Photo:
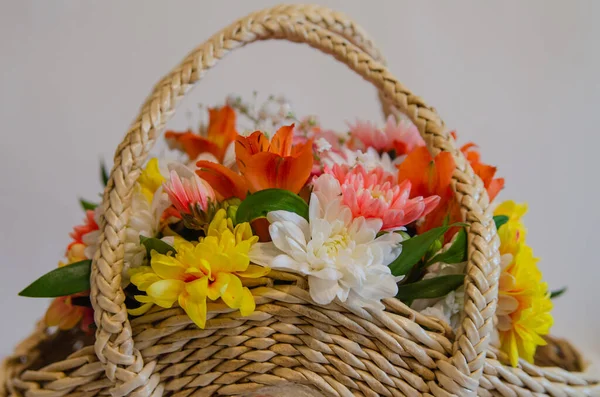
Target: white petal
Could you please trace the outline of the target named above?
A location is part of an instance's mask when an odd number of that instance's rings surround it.
[[[308,266],[295,260],[291,257],[284,254],[282,254],[275,257],[271,263],[271,267],[274,269],[281,269],[291,271],[302,274],[307,274]]]
[[[310,240],[310,232],[309,225],[308,221],[299,215],[293,212],[280,210],[278,211],[272,211],[267,214],[267,219],[269,223],[280,222],[290,222],[294,224],[301,230],[304,235],[306,241]]]
[[[332,267],[326,267],[322,269],[317,271],[312,271],[310,275],[320,279],[331,280],[337,280],[342,276],[341,272]]]
[[[271,242],[265,243],[255,243],[251,248],[249,254],[250,261],[258,265],[270,267],[275,257],[283,253]]]
[[[310,295],[313,300],[319,304],[327,304],[331,303],[336,296],[338,292],[339,288],[337,281],[331,280],[324,280],[313,276],[309,276],[308,278]]]
[[[169,172],[174,171],[178,174],[180,178],[195,178],[196,176],[195,172],[187,166],[181,163],[177,162],[171,162],[168,164],[168,168]]]
[[[342,194],[340,184],[337,180],[333,175],[327,174],[321,174],[313,183],[314,191],[319,193],[321,197],[322,197],[327,201],[335,199]]]
[[[311,193],[311,197],[309,203],[309,221],[311,225],[316,220],[320,218],[322,213],[321,209],[321,205],[318,197],[316,193],[312,192],[314,193]]]
[[[280,250],[286,253],[291,253],[291,248],[288,243],[287,238],[288,232],[282,222],[276,222],[269,225],[269,233],[271,237],[273,244]]]

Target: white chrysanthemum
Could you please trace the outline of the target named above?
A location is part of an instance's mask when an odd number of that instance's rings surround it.
[[[377,238],[383,222],[378,219],[353,218],[350,209],[342,203],[340,186],[338,181],[330,175],[324,174],[314,182],[314,190],[311,196],[309,211],[309,221],[292,212],[284,211],[272,211],[266,216],[270,223],[269,231],[273,241],[268,243],[256,243],[250,253],[250,258],[255,263],[308,276],[309,290],[312,299],[319,304],[328,304],[336,298],[343,302],[359,307],[383,309],[381,299],[395,296],[397,289],[396,281],[387,265],[399,255],[401,248],[399,244],[403,238],[398,234],[389,232]]]
[[[135,268],[144,264],[146,250],[144,246],[140,244],[140,236],[149,237],[155,237],[158,233],[160,229],[160,222],[162,214],[170,205],[169,199],[162,187],[159,187],[152,198],[152,202],[149,202],[143,193],[140,185],[136,184],[132,197],[131,214],[125,234],[123,277],[124,283],[129,281],[128,269]]]
[[[321,159],[323,164],[331,169],[335,164],[342,165],[347,165],[351,167],[360,164],[368,171],[369,171],[378,167],[382,167],[387,172],[394,174],[398,172],[396,166],[403,158],[397,158],[392,160],[388,153],[379,154],[374,148],[370,147],[365,151],[357,150],[351,150],[346,147],[342,147],[341,152],[332,151],[328,151],[323,154]]]

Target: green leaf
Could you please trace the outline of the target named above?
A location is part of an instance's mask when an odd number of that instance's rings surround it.
[[[396,296],[398,299],[405,302],[417,299],[426,299],[443,297],[445,295],[463,285],[465,275],[461,274],[457,275],[445,275],[429,279],[425,279],[417,282],[398,286],[398,292]]]
[[[242,201],[237,210],[236,215],[236,223],[250,222],[256,219],[266,217],[267,213],[278,210],[283,210],[293,212],[308,220],[308,214],[309,210],[308,205],[300,196],[289,191],[281,189],[265,189],[249,195]]]
[[[452,227],[463,226],[467,225],[460,223],[444,226],[432,229],[426,232],[411,238],[402,242],[402,252],[389,266],[394,276],[406,275],[412,267],[420,261],[427,252],[430,246],[448,230]]]
[[[558,290],[555,290],[550,293],[550,298],[553,299],[557,298],[564,294],[567,290],[567,287],[564,287]]]
[[[147,249],[148,258],[150,258],[150,253],[154,250],[161,254],[166,255],[170,252],[176,254],[177,252],[174,247],[163,241],[157,238],[150,238],[140,235],[140,243]]]
[[[89,202],[84,199],[80,199],[80,204],[85,211],[89,210],[93,210],[99,205],[94,203]]]
[[[461,229],[457,234],[450,247],[445,251],[436,255],[428,261],[426,266],[439,262],[450,264],[459,263],[465,261],[467,258],[467,234],[465,228],[461,228]]]
[[[498,229],[503,225],[508,222],[509,218],[508,216],[504,215],[497,215],[493,217],[496,227],[496,229]]]
[[[105,161],[101,161],[101,179],[104,186],[106,186],[108,182],[109,177],[109,173],[104,162]]]
[[[31,297],[45,297],[43,298],[65,296],[89,290],[90,286],[91,260],[84,260],[55,269],[39,278],[19,293],[20,296]]]

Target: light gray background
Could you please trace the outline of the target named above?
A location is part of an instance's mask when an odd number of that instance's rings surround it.
[[[489,2],[321,1],[354,17],[373,37],[389,61],[390,68],[409,88],[435,106],[451,128],[457,129],[462,143],[473,139],[480,145],[484,161],[497,165],[507,182],[501,197],[529,202],[531,210],[526,219],[530,243],[541,260],[541,267],[552,289],[567,285],[570,291],[555,303],[555,335],[568,337],[592,356],[600,352],[598,304],[600,300],[598,253],[598,159],[600,112],[600,44],[600,1],[504,1]],[[2,209],[0,221],[0,354],[7,354],[15,343],[27,334],[47,307],[47,301],[16,297],[19,290],[39,275],[55,267],[69,241],[68,233],[82,218],[76,198],[95,199],[101,187],[97,176],[99,158],[109,159],[152,85],[190,50],[219,29],[251,11],[271,5],[276,1],[20,1],[3,1],[0,7],[0,189]],[[345,67],[303,45],[271,42],[254,44],[231,55],[209,74],[182,106],[169,127],[184,128],[190,124],[185,112],[197,113],[197,104],[221,101],[227,93],[284,93],[292,99],[299,114],[320,114],[325,125],[341,128],[347,119],[380,117],[373,89]]]

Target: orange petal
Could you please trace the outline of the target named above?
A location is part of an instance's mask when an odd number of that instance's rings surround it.
[[[254,155],[249,161],[246,168],[245,177],[249,184],[250,191],[254,192],[270,188],[276,188],[288,190],[297,193],[303,188],[310,176],[313,164],[312,143],[306,145],[297,157],[288,156],[282,157],[274,153],[265,152]]]
[[[195,159],[200,153],[208,152],[214,155],[215,157],[220,158],[220,149],[216,144],[205,138],[191,132],[179,133],[171,131],[168,131],[165,136],[171,147],[176,148],[185,152],[191,160]]]
[[[236,127],[236,115],[235,110],[231,107],[226,105],[220,108],[213,108],[209,109],[209,124],[207,134],[208,139],[216,145],[219,150],[218,154],[212,153],[222,162],[226,148],[235,138],[237,134]]]
[[[437,188],[429,194],[436,194],[442,197],[443,196],[448,194],[449,189],[453,174],[456,167],[454,160],[450,152],[440,152],[434,159],[436,169],[437,173]]]
[[[290,124],[292,125],[280,127],[274,136],[273,136],[269,150],[269,152],[278,154],[281,156],[288,156],[292,154],[292,146],[293,136],[294,124]]]
[[[278,170],[284,160],[284,158],[273,153],[263,152],[254,155],[246,160],[244,170],[244,175],[248,183],[249,188],[252,193],[269,188],[275,188],[277,184],[277,178]]]
[[[428,196],[427,185],[427,176],[424,171],[432,160],[430,153],[426,147],[418,147],[410,153],[398,167],[398,182],[400,183],[408,179],[411,183],[411,196]]]
[[[500,191],[504,188],[504,184],[505,182],[504,178],[498,178],[493,180],[492,180],[487,189],[488,194],[490,201],[494,200]]]
[[[269,145],[268,139],[261,131],[255,131],[249,137],[237,136],[235,144],[236,161],[239,169],[243,175],[245,171],[246,165],[251,157],[255,154],[268,151]]]
[[[74,306],[70,303],[71,297],[69,296],[56,298],[51,304],[46,313],[45,320],[47,326],[58,326],[59,329],[66,330],[73,328],[78,324],[82,317],[84,308]]]
[[[294,154],[289,163],[290,166],[289,171],[284,168],[280,174],[280,186],[286,186],[285,188],[298,194],[303,187],[304,187],[310,177],[313,167],[314,160],[313,147],[313,140],[309,140],[302,145],[296,145],[294,148]]]
[[[248,190],[248,185],[244,177],[236,173],[223,165],[207,161],[198,161],[196,165],[201,168],[195,172],[201,178],[204,180],[224,199],[235,197],[242,199],[246,197]]]

